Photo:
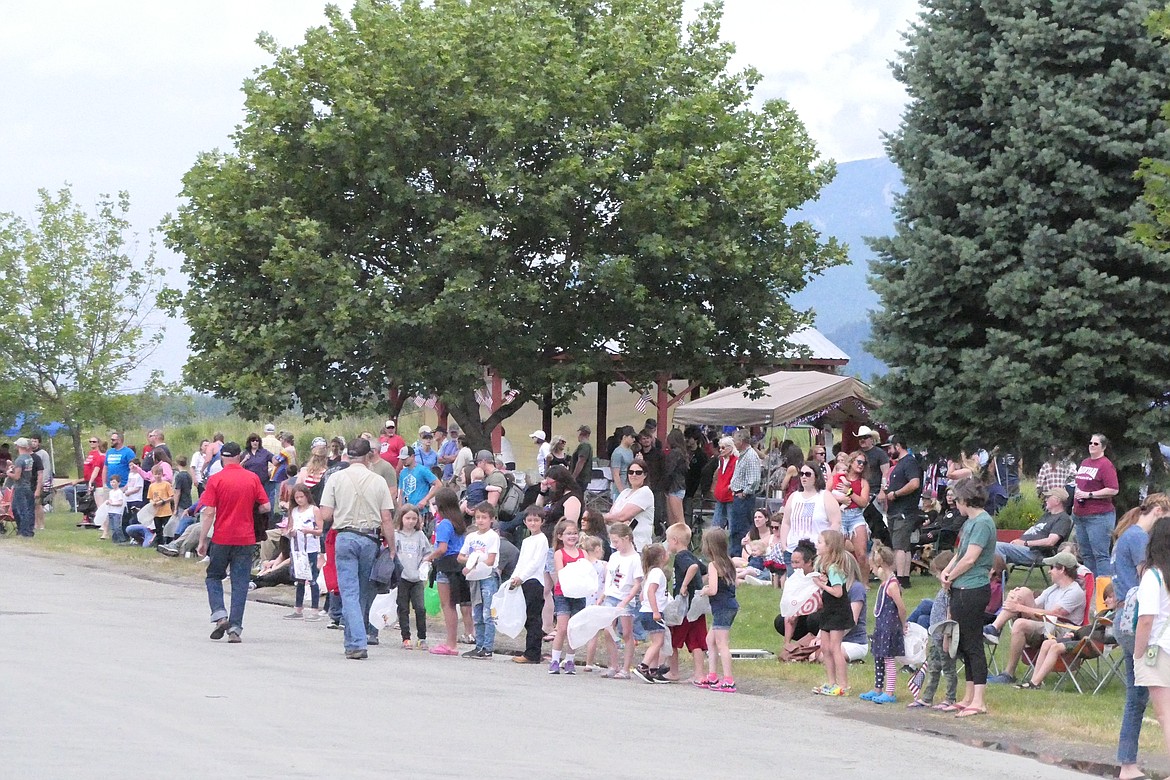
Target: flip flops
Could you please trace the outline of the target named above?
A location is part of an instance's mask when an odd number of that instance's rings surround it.
[[[971,707],[960,707],[954,717],[959,718],[963,718],[989,714],[987,709],[983,709]]]

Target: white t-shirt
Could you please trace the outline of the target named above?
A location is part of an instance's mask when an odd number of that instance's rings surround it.
[[[307,553],[320,553],[320,536],[304,533],[305,530],[311,530],[315,528],[314,507],[308,507],[302,508],[298,506],[290,510],[294,529],[297,533],[297,543],[300,549]]]
[[[513,448],[511,443],[505,436],[501,436],[500,453],[505,464],[510,463],[515,463],[515,457]]]
[[[623,600],[628,596],[643,577],[640,556],[636,553],[623,555],[615,551],[609,560],[606,572],[605,596]]]
[[[473,456],[472,451],[467,447],[463,447],[458,451],[452,465],[454,481],[461,487],[466,487],[465,483],[464,474],[466,467],[471,463]]]
[[[133,470],[129,474],[125,488],[125,494],[127,502],[137,502],[143,500],[144,481],[142,476]]]
[[[536,458],[537,470],[541,477],[545,476],[547,460],[551,451],[551,446],[547,441],[540,444]]]
[[[633,539],[635,550],[640,552],[643,547],[652,541],[654,518],[654,495],[649,487],[644,486],[636,490],[629,488],[621,492],[612,505],[611,512],[616,513],[628,504],[635,504],[641,509],[629,522],[637,521],[637,525],[633,529]]]
[[[1170,616],[1170,596],[1163,582],[1159,580],[1159,575],[1152,567],[1144,573],[1140,581],[1138,593],[1138,616],[1154,615],[1150,636],[1151,645],[1157,637],[1156,645],[1164,651],[1170,652],[1170,627],[1164,628]]]
[[[476,553],[480,554],[480,559],[476,566],[467,576],[468,581],[476,581],[486,579],[498,568],[499,561],[500,538],[498,533],[493,530],[481,533],[477,531],[469,533],[465,538],[459,554],[470,556]],[[495,563],[490,566],[486,563],[488,557],[495,554]]]
[[[109,514],[121,515],[125,508],[125,493],[120,489],[110,489],[107,500],[106,505]]]
[[[654,611],[650,603],[649,590],[651,584],[657,584],[656,601],[660,613],[669,597],[666,576],[662,568],[658,567],[652,569],[644,579],[641,594],[641,603],[640,612],[653,613]]]

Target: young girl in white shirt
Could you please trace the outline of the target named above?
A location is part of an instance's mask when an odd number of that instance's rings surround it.
[[[603,602],[605,606],[617,606],[620,611],[618,619],[625,640],[621,669],[617,668],[617,647],[613,637],[607,630],[604,634],[610,667],[602,676],[609,678],[628,680],[633,660],[635,641],[633,635],[633,620],[635,612],[632,602],[639,592],[644,577],[640,558],[634,547],[632,530],[626,523],[614,523],[610,529],[610,540],[614,551],[608,563]]]
[[[665,635],[665,626],[663,621],[662,610],[668,597],[667,580],[664,567],[668,559],[665,549],[659,544],[649,544],[642,550],[641,563],[645,576],[641,591],[641,605],[638,616],[642,626],[650,640],[641,663],[633,671],[635,676],[647,683],[665,683],[670,682],[659,670]]]
[[[318,612],[320,596],[320,591],[317,581],[320,546],[320,538],[323,532],[323,524],[319,509],[314,503],[310,490],[305,485],[297,485],[293,490],[293,505],[291,509],[289,531],[296,548],[307,553],[310,566],[310,584],[311,606],[310,613],[306,616],[303,610],[305,586],[305,580],[297,580],[295,586],[295,610],[284,617],[288,620],[301,619],[314,622],[320,619]]]
[[[397,613],[403,649],[411,650],[410,613],[412,606],[415,614],[417,646],[419,650],[427,650],[425,595],[426,578],[420,569],[423,559],[434,550],[430,540],[422,530],[421,515],[415,505],[405,504],[398,509],[395,520],[396,533],[395,538],[396,554],[402,566],[397,593]]]

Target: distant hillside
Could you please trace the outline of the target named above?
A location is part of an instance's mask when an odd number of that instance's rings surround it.
[[[794,218],[808,220],[824,234],[834,236],[848,246],[850,263],[830,270],[811,281],[807,287],[790,300],[799,309],[811,309],[816,315],[816,327],[853,358],[844,371],[867,379],[885,372],[886,366],[860,347],[869,337],[870,328],[867,313],[878,306],[878,297],[868,286],[869,263],[875,256],[864,241],[865,237],[893,235],[893,197],[902,187],[900,173],[894,164],[884,157],[838,164],[837,178],[823,191],[820,199],[805,206]]]

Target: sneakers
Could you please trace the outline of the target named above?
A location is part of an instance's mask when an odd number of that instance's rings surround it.
[[[428,651],[428,642],[424,639],[419,639],[416,643],[417,649],[421,651]]]
[[[734,680],[728,679],[725,678],[723,681],[717,684],[709,686],[709,690],[727,693],[736,693],[736,685]]]
[[[413,645],[410,639],[403,639],[401,644],[402,650],[413,650]]]
[[[898,700],[895,695],[883,692],[869,700],[876,704],[887,704],[894,703]]]
[[[1003,673],[986,678],[988,683],[997,684],[1013,684],[1017,682],[1016,678],[1012,675]]]
[[[304,620],[304,613],[292,612],[284,615],[284,620]]]
[[[322,618],[313,612],[309,612],[304,614],[303,618],[304,622],[319,622]]]
[[[551,675],[558,675],[561,673],[560,662],[558,661],[551,661],[547,672]]]
[[[513,663],[530,665],[531,664],[539,663],[539,661],[534,661],[530,659],[523,655],[519,655],[512,658]]]
[[[178,557],[180,553],[177,549],[169,545],[161,545],[156,548],[158,553],[168,557]]]
[[[218,640],[222,638],[227,631],[229,626],[229,622],[227,618],[218,620],[209,637],[213,640]]]
[[[633,675],[643,682],[652,684],[653,680],[652,674],[645,664],[638,664],[632,671]]]
[[[656,684],[669,684],[677,681],[667,677],[659,668],[652,676],[652,682]]]
[[[694,687],[698,688],[705,689],[709,688],[709,681],[705,679],[698,680],[692,679],[691,683]]]
[[[998,645],[1000,636],[1000,632],[994,626],[989,624],[990,625],[985,626],[983,632],[985,641],[993,645]]]
[[[575,675],[576,672],[574,659],[570,658],[562,664],[562,672],[567,675]]]
[[[228,643],[241,643],[242,639],[239,633],[235,631],[230,631],[227,635],[227,639]]]
[[[481,649],[477,647],[463,653],[462,654],[462,658],[473,658],[478,657]]]
[[[343,626],[340,621],[333,621],[326,627],[329,629],[338,630],[342,630]]]
[[[485,649],[480,649],[477,654],[471,657],[478,660],[491,660],[494,656],[493,651]]]
[[[368,658],[368,652],[364,649],[359,650],[354,650],[346,651],[345,654],[346,659],[357,660],[363,660]]]
[[[380,639],[376,636],[367,636],[367,645],[372,646],[376,646],[380,644]]]

